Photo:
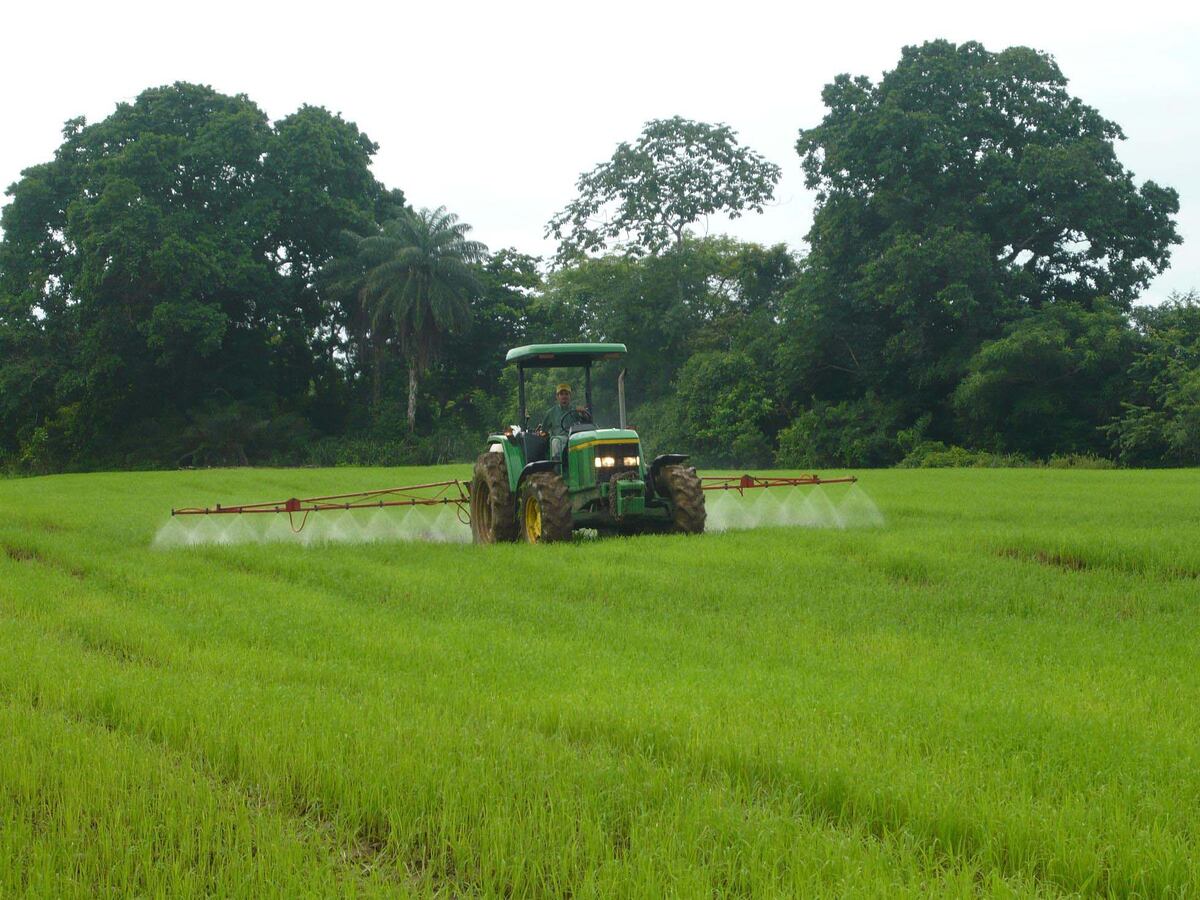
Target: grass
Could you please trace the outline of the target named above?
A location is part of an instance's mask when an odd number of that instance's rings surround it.
[[[884,529],[767,529],[716,535],[596,541],[540,548],[425,544],[207,546],[163,552],[149,545],[169,506],[383,486],[463,474],[464,469],[229,471],[63,476],[0,482],[0,896],[220,895],[224,896],[1101,895],[1190,896],[1200,891],[1200,485],[1195,472],[953,470],[865,472],[863,482],[888,519]]]

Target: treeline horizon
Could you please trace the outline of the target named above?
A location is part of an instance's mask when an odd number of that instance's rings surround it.
[[[754,214],[771,200],[781,169],[740,143],[731,128],[678,118],[656,120],[579,178],[576,195],[546,224],[559,249],[553,260],[481,245],[451,210],[415,208],[370,172],[377,146],[350,121],[312,105],[272,123],[250,98],[183,83],[149,89],[99,122],[68,121],[55,158],[22,171],[0,221],[0,470],[17,473],[223,465],[416,464],[472,460],[490,430],[516,422],[515,373],[502,367],[506,349],[528,343],[587,340],[628,344],[630,418],[650,450],[685,452],[705,466],[808,468],[1055,463],[1175,466],[1200,465],[1200,295],[1191,290],[1151,307],[1136,303],[1179,242],[1176,191],[1132,176],[1116,157],[1121,128],[1073,96],[1051,55],[1018,46],[994,54],[976,43],[932,42],[907,48],[880,81],[840,74],[824,88],[822,122],[798,129],[796,156],[818,201],[805,252],[690,231],[704,216]],[[532,386],[531,409],[550,404],[551,377]],[[602,393],[616,371],[597,373]]]

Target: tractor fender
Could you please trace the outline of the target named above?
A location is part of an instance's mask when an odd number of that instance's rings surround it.
[[[529,476],[538,472],[555,470],[555,462],[552,460],[538,460],[526,464],[520,474],[517,480],[517,489],[514,493],[519,492],[521,483]]]
[[[686,454],[661,454],[654,459],[649,468],[647,482],[646,486],[648,498],[653,498],[656,493],[656,489],[655,485],[657,476],[662,467],[670,465],[676,465],[686,461],[690,456]]]

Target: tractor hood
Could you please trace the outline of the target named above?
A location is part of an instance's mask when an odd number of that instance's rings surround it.
[[[602,445],[607,443],[622,444],[639,443],[639,438],[637,432],[630,429],[608,428],[602,428],[573,434],[569,437],[569,449],[574,450],[596,445]]]

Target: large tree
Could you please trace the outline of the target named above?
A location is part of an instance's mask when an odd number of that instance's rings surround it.
[[[546,233],[560,242],[559,261],[566,261],[578,255],[605,250],[613,241],[625,241],[628,247],[651,253],[682,244],[689,226],[709,215],[721,212],[735,218],[747,209],[760,212],[771,199],[780,174],[780,168],[738,143],[735,131],[725,125],[691,121],[678,116],[648,122],[634,144],[622,142],[609,160],[581,175],[577,182],[578,197],[550,220]]]
[[[298,365],[311,360],[316,391],[338,383],[346,374],[352,376],[368,363],[355,352],[361,347],[362,317],[358,303],[342,303],[318,289],[317,274],[342,246],[341,235],[348,231],[361,234],[373,230],[379,222],[396,215],[405,207],[402,191],[386,191],[369,170],[371,159],[378,147],[353,124],[321,107],[306,106],[273,124],[276,138],[264,162],[264,174],[269,184],[274,210],[272,242],[288,306],[301,321],[307,344],[291,348]],[[339,394],[322,407],[345,406]],[[314,410],[318,419],[329,420],[326,410]]]
[[[483,290],[475,267],[485,259],[487,247],[466,237],[471,228],[441,206],[433,210],[408,211],[384,223],[378,233],[361,239],[356,254],[365,262],[360,296],[376,335],[394,338],[408,367],[407,421],[410,432],[415,430],[419,382],[437,356],[446,335],[464,329],[471,320],[471,300]]]
[[[876,84],[865,77],[838,76],[822,93],[828,111],[819,125],[801,132],[797,145],[808,183],[818,198],[805,274],[788,310],[787,322],[796,339],[781,358],[793,391],[841,401],[874,390],[907,406],[909,419],[933,409],[935,430],[952,428],[950,396],[982,341],[998,337],[1012,320],[1054,303],[1088,306],[1103,296],[1125,311],[1154,274],[1163,270],[1178,236],[1173,218],[1179,207],[1176,193],[1149,180],[1138,185],[1116,157],[1114,144],[1124,136],[1118,126],[1068,92],[1066,79],[1051,56],[1018,46],[993,54],[977,43],[933,42],[903,50],[899,64]]]
[[[899,65],[875,85],[864,77],[840,76],[822,92],[828,111],[820,125],[802,132],[797,144],[809,187],[817,189],[821,215],[812,236],[827,243],[851,237],[844,233],[850,223],[860,227],[858,260],[872,259],[879,247],[894,248],[906,241],[940,242],[938,228],[975,235],[1004,294],[1036,307],[1050,302],[1108,296],[1125,308],[1168,262],[1170,245],[1180,241],[1171,217],[1178,212],[1177,192],[1148,181],[1139,186],[1117,158],[1114,143],[1125,138],[1121,128],[1068,92],[1066,79],[1051,56],[1018,46],[993,54],[977,43],[934,42],[904,49]],[[850,222],[834,222],[844,213]]]
[[[0,441],[8,445],[52,447],[63,465],[164,459],[169,436],[182,430],[197,410],[221,403],[298,409],[311,401],[314,387],[334,368],[328,346],[337,321],[312,292],[311,273],[338,231],[370,219],[384,194],[367,169],[374,145],[351,124],[310,107],[274,127],[246,96],[226,96],[204,86],[179,83],[146,91],[95,125],[72,119],[53,161],[28,168],[9,190],[0,255],[0,344],[0,382],[7,397],[0,419]]]
[[[775,328],[780,297],[795,275],[796,260],[783,244],[768,248],[724,237],[689,238],[663,256],[632,257],[616,253],[583,259],[550,274],[539,308],[546,312],[548,337],[565,340],[621,341],[629,343],[630,405],[668,395],[677,373],[695,351],[740,349],[745,338],[754,339]]]

